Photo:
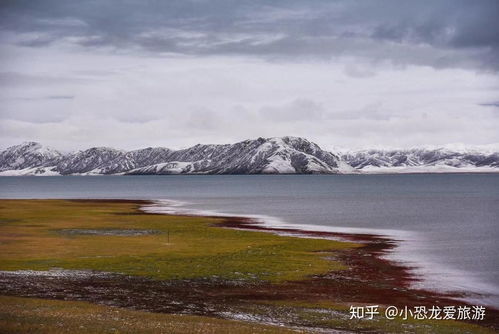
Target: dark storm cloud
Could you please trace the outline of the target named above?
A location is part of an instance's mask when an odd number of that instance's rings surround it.
[[[437,67],[466,67],[499,70],[499,0],[467,1],[463,0],[411,1],[388,0],[376,1],[325,1],[277,1],[181,0],[173,1],[139,0],[114,1],[108,0],[64,1],[60,0],[36,1],[3,1],[0,7],[0,28],[5,32],[14,32],[21,36],[18,44],[37,47],[65,39],[86,47],[106,47],[124,48],[139,47],[146,51],[170,53],[220,55],[232,54],[268,57],[307,57],[328,58],[338,56],[358,56],[377,61],[386,60],[402,64],[419,64]]]
[[[33,86],[44,87],[48,85],[54,85],[74,83],[87,83],[92,81],[89,79],[76,78],[67,76],[41,75],[27,74],[16,72],[0,72],[0,87],[18,87]]]
[[[49,96],[45,97],[46,99],[55,100],[70,100],[74,99],[74,96],[64,95],[51,95],[53,96]]]
[[[491,107],[499,107],[499,101],[495,102],[491,102],[479,104],[482,106]]]
[[[19,97],[11,98],[11,100],[30,101],[49,100],[73,100],[74,98],[74,96],[59,95],[55,95],[53,96],[33,97]]]

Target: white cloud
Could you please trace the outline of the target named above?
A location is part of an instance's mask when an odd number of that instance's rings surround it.
[[[57,147],[69,149],[100,145],[130,148],[152,145],[182,147],[198,143],[223,143],[261,136],[295,135],[310,138],[325,147],[339,146],[354,148],[374,146],[408,146],[434,144],[461,143],[472,145],[499,143],[499,117],[495,107],[480,105],[498,99],[499,80],[496,75],[461,69],[438,70],[430,67],[413,65],[400,68],[384,63],[374,64],[350,57],[340,57],[329,61],[303,60],[271,62],[250,57],[178,56],[162,57],[131,53],[116,53],[105,50],[94,52],[60,43],[42,48],[5,46],[4,61],[0,66],[0,86],[0,138],[4,147],[25,140],[37,140]],[[47,98],[60,96],[72,98]]]

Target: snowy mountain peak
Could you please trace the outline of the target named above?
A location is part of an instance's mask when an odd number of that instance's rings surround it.
[[[55,150],[46,147],[36,142],[25,142],[19,145],[12,146],[0,153],[0,171],[22,169],[35,166],[39,167],[44,166],[49,166],[57,163],[62,158],[62,154]]]
[[[21,143],[22,144],[12,146],[6,149],[6,151],[15,152],[26,152],[30,151],[32,152],[39,151],[41,152],[46,151],[50,151],[51,149],[45,147],[40,144],[40,143],[32,141],[28,141]]]
[[[40,147],[41,145],[40,143],[33,141],[26,141],[20,144],[21,145],[11,146],[14,147]]]

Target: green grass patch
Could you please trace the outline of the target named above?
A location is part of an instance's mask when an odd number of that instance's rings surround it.
[[[227,229],[212,226],[220,221],[215,218],[136,214],[138,205],[131,202],[46,200],[0,200],[0,270],[17,270],[21,269],[48,270],[52,268],[75,269],[88,269],[144,276],[156,279],[176,279],[217,277],[227,279],[265,280],[273,282],[302,279],[308,276],[344,268],[341,263],[325,259],[325,255],[317,252],[326,250],[331,251],[358,246],[352,243],[279,236],[268,233]],[[63,231],[78,230],[102,230],[104,234],[111,230],[150,230],[156,233],[144,235],[130,235],[68,234]]]

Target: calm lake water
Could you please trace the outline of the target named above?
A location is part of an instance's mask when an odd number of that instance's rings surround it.
[[[499,174],[478,175],[474,174],[430,174],[426,175],[292,175],[204,176],[80,176],[58,177],[0,177],[0,198],[118,198],[141,199],[168,199],[183,202],[174,204],[178,210],[206,210],[229,214],[254,215],[270,223],[283,225],[296,224],[316,229],[321,228],[330,230],[379,233],[401,240],[400,247],[389,257],[418,266],[416,272],[426,279],[421,284],[428,288],[465,291],[470,294],[468,299],[483,304],[499,306],[499,184]]]

